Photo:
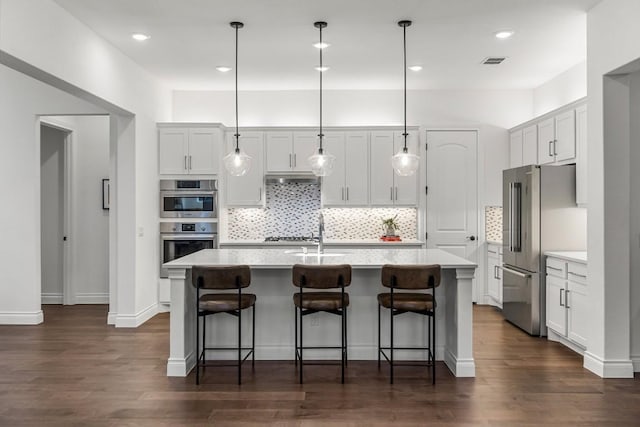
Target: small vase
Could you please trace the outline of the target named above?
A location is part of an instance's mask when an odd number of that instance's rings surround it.
[[[395,229],[392,227],[387,227],[385,235],[388,236],[395,236]]]

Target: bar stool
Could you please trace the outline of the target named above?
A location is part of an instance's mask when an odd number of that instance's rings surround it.
[[[346,264],[338,265],[307,265],[295,264],[292,271],[292,284],[300,289],[293,295],[295,326],[295,363],[300,362],[299,371],[299,382],[303,384],[303,349],[341,349],[341,382],[344,383],[344,369],[347,357],[347,308],[349,304],[349,296],[343,289],[351,284],[351,266]],[[303,316],[319,312],[326,312],[341,316],[341,346],[325,346],[321,347],[315,346],[303,346]],[[340,292],[304,292],[304,289],[331,289],[340,287]],[[299,324],[299,338],[298,335],[298,320]]]
[[[252,367],[255,363],[255,309],[256,295],[248,293],[242,293],[242,288],[249,287],[251,280],[251,272],[248,265],[237,265],[235,266],[201,267],[192,267],[192,283],[197,288],[196,297],[197,316],[196,321],[196,384],[199,384],[200,374],[200,369],[207,366],[205,352],[219,350],[238,350],[238,384],[241,384],[241,365],[248,357],[252,355]],[[206,332],[206,318],[211,315],[225,313],[238,317],[238,347],[207,347],[205,342]],[[252,320],[252,340],[251,347],[242,347],[242,329],[241,324],[242,310],[253,307]],[[225,290],[236,289],[238,293],[201,293],[207,290]],[[200,337],[200,328],[199,321],[202,317],[202,336]],[[243,359],[242,350],[250,350]],[[202,342],[202,350],[200,346],[200,338]]]
[[[427,363],[432,369],[432,383],[435,384],[435,354],[436,332],[436,309],[435,288],[439,286],[441,275],[441,265],[383,265],[381,275],[382,285],[390,289],[390,293],[381,293],[377,295],[378,303],[378,368],[380,368],[381,353],[390,364],[390,383],[393,384],[394,378],[394,350],[427,350]],[[428,320],[428,347],[394,347],[394,316],[404,313],[414,313],[426,316]],[[381,323],[380,318],[381,306],[390,310],[390,347],[381,347]],[[432,289],[432,293],[403,292],[399,293],[394,291],[398,289],[407,290]],[[390,350],[390,355],[385,354],[384,350]]]

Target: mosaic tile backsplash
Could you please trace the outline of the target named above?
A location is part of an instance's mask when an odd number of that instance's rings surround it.
[[[268,236],[309,236],[318,234],[318,216],[321,205],[320,187],[316,184],[289,183],[285,184],[267,184],[266,189],[266,199],[265,208],[228,208],[228,240],[262,240]],[[415,208],[327,208],[322,210],[325,220],[325,238],[339,240],[366,239],[377,239],[383,234],[382,219],[397,216],[396,222],[399,226],[398,235],[408,239],[417,239],[417,212]]]
[[[485,226],[486,240],[497,242],[502,242],[502,216],[503,212],[501,206],[485,206]]]

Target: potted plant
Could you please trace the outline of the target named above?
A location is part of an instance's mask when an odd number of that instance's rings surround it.
[[[396,221],[397,217],[397,213],[394,217],[388,218],[382,220],[383,227],[384,233],[385,231],[385,236],[394,236],[396,235],[396,231],[399,227]]]

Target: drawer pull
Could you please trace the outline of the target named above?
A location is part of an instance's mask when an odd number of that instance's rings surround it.
[[[560,306],[564,306],[563,299],[562,297],[563,295],[564,290],[565,292],[564,288],[561,288],[560,291],[559,296],[560,294]]]
[[[568,290],[566,290],[565,293],[565,305],[568,310],[570,307],[568,302],[569,296],[570,291]]]
[[[547,266],[547,268],[555,271],[564,271],[562,270],[564,269],[555,267],[549,266]]]
[[[585,275],[577,273],[570,271],[569,270],[569,274],[579,277],[586,279],[587,277],[587,275]]]

